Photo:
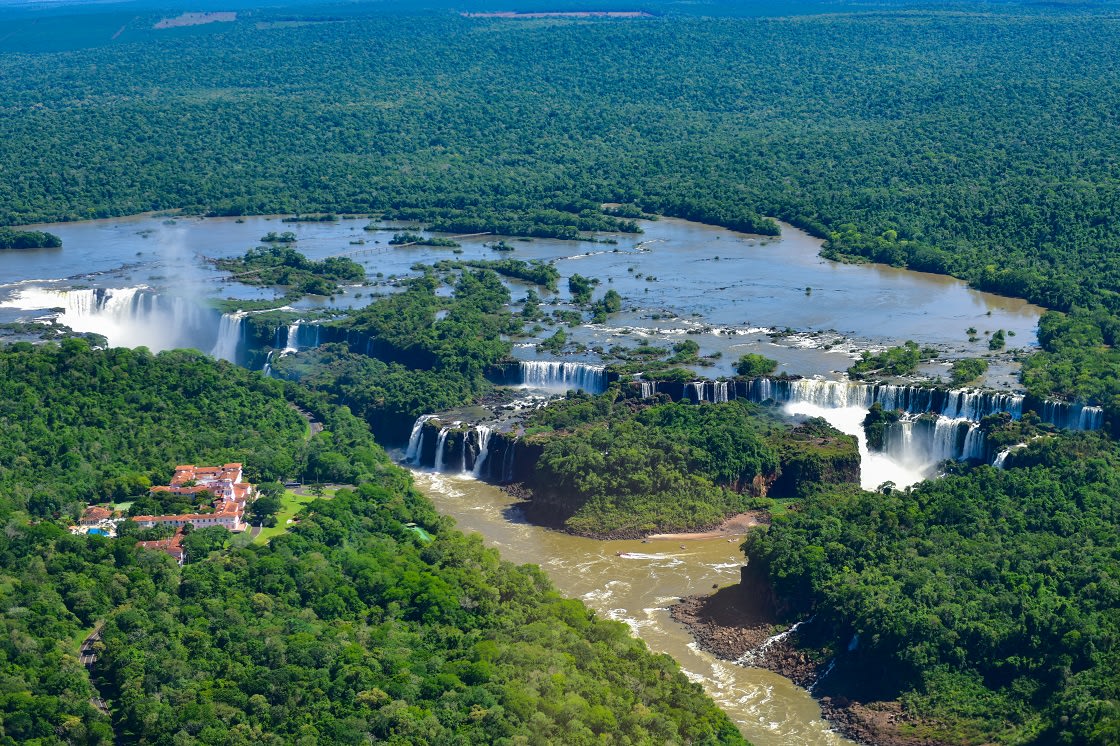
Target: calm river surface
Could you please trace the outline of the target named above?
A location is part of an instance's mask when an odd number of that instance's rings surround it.
[[[603,617],[624,622],[655,651],[668,654],[678,661],[688,677],[700,683],[756,746],[830,746],[853,743],[832,732],[820,716],[820,708],[807,692],[776,673],[723,661],[697,648],[686,628],[671,619],[667,608],[680,597],[712,591],[713,585],[726,586],[738,581],[741,563],[740,540],[715,539],[676,541],[600,541],[572,536],[525,523],[510,507],[513,498],[491,485],[465,477],[414,471],[417,485],[443,513],[455,518],[461,531],[480,533],[488,545],[498,548],[506,560],[540,565],[563,594],[581,599]],[[627,559],[616,555],[620,552],[628,553]]]
[[[414,274],[411,265],[447,259],[518,259],[554,261],[561,274],[560,292],[544,295],[545,303],[562,309],[569,300],[566,279],[576,273],[602,280],[597,295],[613,288],[624,297],[623,310],[603,326],[586,325],[568,333],[575,341],[605,347],[648,340],[668,344],[687,338],[699,342],[702,354],[723,353],[717,365],[704,371],[707,376],[729,375],[741,353],[755,350],[781,361],[779,370],[806,375],[833,375],[849,366],[852,347],[895,345],[907,340],[955,347],[962,355],[987,352],[985,337],[968,344],[965,329],[1008,330],[1010,347],[1035,345],[1035,328],[1042,309],[1019,300],[978,292],[951,278],[873,265],[844,265],[819,258],[820,241],[786,224],[780,238],[757,237],[681,220],[641,221],[643,235],[601,234],[618,245],[544,239],[508,241],[517,249],[505,254],[487,248],[494,236],[462,239],[461,255],[446,248],[388,246],[393,230],[364,231],[367,219],[350,219],[327,223],[283,223],[276,217],[168,219],[142,216],[127,218],[36,226],[62,236],[63,248],[10,252],[0,255],[0,322],[39,317],[45,309],[60,305],[58,297],[44,292],[79,287],[123,288],[142,287],[194,301],[226,297],[249,299],[274,297],[274,292],[233,283],[202,259],[241,255],[269,231],[296,233],[298,250],[313,259],[348,253],[365,266],[375,287],[352,287],[334,298],[308,298],[297,304],[297,310],[350,307],[367,303],[371,293],[386,292],[389,277]],[[765,331],[786,328],[818,334],[812,339],[800,334],[774,343]],[[517,356],[533,358],[532,341],[516,348]],[[513,282],[514,299],[520,299],[529,286]],[[158,332],[140,336],[155,350]],[[846,337],[830,351],[822,348]]]

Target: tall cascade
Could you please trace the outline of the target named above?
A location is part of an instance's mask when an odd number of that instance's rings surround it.
[[[227,360],[231,362],[237,362],[237,351],[242,338],[241,320],[248,314],[243,311],[231,312],[222,315],[218,333],[218,337],[210,353],[215,358]]]
[[[905,418],[888,429],[884,451],[887,456],[901,463],[918,468],[947,460],[987,460],[985,437],[978,423],[965,418],[952,418],[945,416]]]
[[[439,432],[437,439],[434,464],[435,471],[439,472],[444,470],[444,450],[448,434],[451,430],[462,423],[457,421],[450,425],[442,427]]]
[[[404,461],[410,463],[418,463],[420,456],[421,448],[423,440],[423,426],[428,420],[432,419],[436,416],[432,414],[426,414],[420,416],[414,423],[411,432],[404,458]]]
[[[576,389],[596,394],[606,391],[607,381],[605,366],[561,361],[519,361],[522,385],[528,388],[537,388],[562,391]]]
[[[476,457],[472,471],[472,475],[476,478],[481,477],[483,467],[489,454],[489,446],[492,430],[490,427],[483,425],[476,425],[475,430],[479,451]]]
[[[299,337],[300,323],[298,321],[288,326],[286,336],[285,345],[281,353],[283,355],[291,354],[299,351],[298,341]]]
[[[504,455],[502,468],[501,481],[504,483],[512,482],[514,478],[515,459],[516,449],[512,447],[507,447]]]
[[[153,352],[182,347],[209,349],[214,345],[218,313],[189,298],[171,295],[158,295],[144,287],[110,288],[96,288],[61,290],[30,286],[21,289],[12,297],[0,303],[0,307],[34,311],[55,312],[54,321],[80,333],[93,333],[105,336],[111,346],[130,347],[146,346]]]
[[[714,403],[725,403],[731,400],[731,384],[726,381],[697,381],[686,384],[686,393],[695,404],[706,401]]]

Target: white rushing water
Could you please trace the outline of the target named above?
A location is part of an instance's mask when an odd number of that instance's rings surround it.
[[[415,464],[419,462],[423,439],[423,425],[428,421],[434,418],[435,414],[426,414],[421,416],[414,422],[404,457],[404,461],[411,464]]]
[[[558,391],[574,389],[595,393],[601,393],[607,389],[605,366],[561,361],[545,361],[519,361],[522,387]]]
[[[113,346],[146,347],[155,352],[178,347],[197,347],[213,339],[213,314],[189,299],[172,295],[156,295],[144,287],[93,288],[62,290],[36,286],[28,286],[19,289],[12,297],[0,302],[0,308],[39,311],[77,332],[100,334]]]
[[[790,402],[782,408],[789,414],[823,418],[840,431],[857,438],[861,463],[861,487],[872,490],[889,481],[899,487],[909,486],[923,479],[936,461],[914,464],[896,460],[885,454],[869,451],[862,424],[868,409],[856,406],[834,407],[808,402]]]
[[[213,357],[237,363],[237,353],[242,334],[241,326],[242,320],[248,312],[238,311],[237,312],[227,313],[222,315],[218,333],[218,338],[210,353]]]
[[[472,475],[476,478],[481,476],[483,467],[489,454],[489,446],[492,429],[484,425],[476,425],[475,430],[477,436],[479,451],[474,464]]]

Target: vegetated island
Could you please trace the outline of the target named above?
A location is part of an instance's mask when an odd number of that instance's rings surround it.
[[[522,506],[529,520],[580,535],[598,538],[641,538],[658,533],[711,531],[731,516],[774,505],[769,496],[795,498],[823,483],[858,483],[859,455],[854,437],[842,434],[820,419],[795,426],[779,414],[743,400],[699,406],[683,402],[645,400],[616,386],[598,397],[578,393],[531,414],[524,424],[523,445],[519,454],[518,483],[505,488],[523,500]]]
[[[328,257],[319,261],[309,259],[289,244],[295,240],[294,234],[288,233],[278,234],[271,232],[260,239],[267,244],[248,250],[243,256],[236,258],[222,258],[211,260],[217,268],[233,272],[233,278],[245,284],[281,288],[287,291],[286,300],[295,300],[305,294],[316,295],[331,295],[339,291],[341,283],[361,283],[367,278],[363,266],[346,257]]]
[[[20,230],[0,227],[0,250],[13,250],[43,248],[57,248],[62,246],[62,241],[60,237],[49,232]]]

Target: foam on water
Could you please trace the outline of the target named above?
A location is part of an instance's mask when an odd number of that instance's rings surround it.
[[[788,414],[823,418],[840,431],[856,437],[858,444],[861,461],[861,486],[865,489],[874,489],[886,482],[891,481],[898,487],[910,486],[925,478],[932,464],[917,466],[896,461],[881,453],[871,452],[868,448],[862,423],[868,412],[864,407],[830,407],[808,402],[792,402],[784,405],[784,411]]]

